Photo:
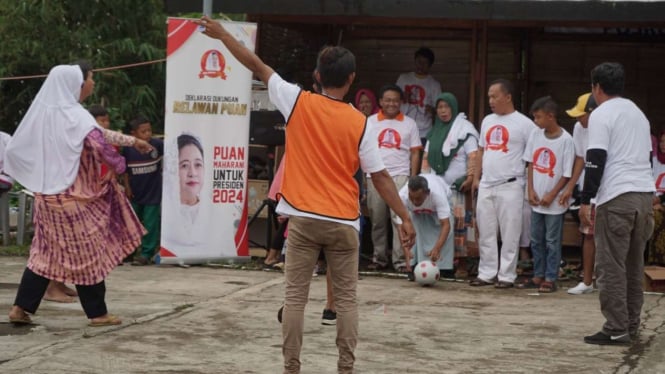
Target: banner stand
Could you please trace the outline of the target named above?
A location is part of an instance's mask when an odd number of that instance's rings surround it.
[[[247,174],[249,151],[249,124],[252,100],[251,95],[252,73],[236,60],[221,42],[203,35],[192,19],[169,18],[167,22],[168,35],[167,42],[165,132],[160,263],[165,264],[200,264],[212,261],[229,260],[236,262],[249,257],[247,189],[248,183]],[[251,23],[222,21],[224,28],[250,50],[254,50],[256,39],[256,24]]]

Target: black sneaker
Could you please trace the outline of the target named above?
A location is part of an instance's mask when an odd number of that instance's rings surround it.
[[[412,282],[415,281],[415,276],[413,270],[407,273],[407,277],[408,281]]]
[[[283,310],[284,306],[282,306],[278,311],[277,315],[277,319],[280,324],[282,323],[282,318]]]
[[[597,334],[584,337],[584,342],[588,344],[605,345],[631,345],[631,340],[630,335],[627,333],[620,335],[608,335],[602,332],[595,333]]]
[[[440,278],[447,279],[455,279],[455,271],[452,269],[441,269],[440,272]]]
[[[332,325],[330,326],[336,325],[336,312],[333,311],[329,309],[324,309],[322,315],[322,322],[321,320],[322,325]]]

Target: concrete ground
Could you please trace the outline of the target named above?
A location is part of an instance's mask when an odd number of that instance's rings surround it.
[[[281,329],[276,320],[276,311],[280,307],[283,293],[283,274],[274,272],[248,271],[206,267],[139,267],[123,266],[115,270],[107,280],[107,302],[111,312],[123,318],[121,327],[90,328],[79,304],[62,304],[43,302],[34,320],[37,325],[27,328],[10,326],[5,315],[0,318],[0,373],[189,373],[282,373]],[[603,322],[596,293],[578,296],[567,295],[565,288],[575,283],[569,280],[556,294],[540,294],[527,290],[499,290],[489,287],[474,288],[465,283],[441,281],[433,287],[424,288],[403,279],[364,276],[359,282],[360,337],[356,355],[356,373],[665,373],[665,296],[645,295],[641,337],[630,347],[602,347],[583,343],[582,336],[597,332]],[[306,314],[304,345],[302,355],[302,373],[335,373],[337,354],[334,342],[335,328],[319,324],[325,299],[325,277],[318,277],[313,282]],[[9,311],[25,262],[24,258],[2,257],[0,261],[0,310]]]

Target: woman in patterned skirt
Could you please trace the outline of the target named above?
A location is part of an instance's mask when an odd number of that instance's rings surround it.
[[[121,320],[107,312],[105,301],[105,279],[111,270],[136,248],[145,232],[111,172],[100,178],[100,169],[103,162],[116,173],[124,173],[125,161],[108,142],[132,144],[145,153],[152,148],[146,143],[102,130],[80,103],[93,92],[94,85],[91,66],[85,62],[78,65],[61,65],[53,67],[7,147],[4,171],[35,194],[34,215],[35,234],[32,243],[28,263],[21,280],[14,305],[9,314],[10,323],[27,324],[32,322],[28,313],[35,314],[50,280],[75,284],[84,310],[92,326],[120,325]]]

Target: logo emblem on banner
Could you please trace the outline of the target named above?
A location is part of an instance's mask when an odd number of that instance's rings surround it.
[[[199,74],[199,78],[202,79],[205,77],[216,78],[218,77],[224,80],[226,79],[226,75],[224,72],[226,65],[225,59],[220,51],[216,50],[208,50],[202,55],[201,60],[201,71]]]

